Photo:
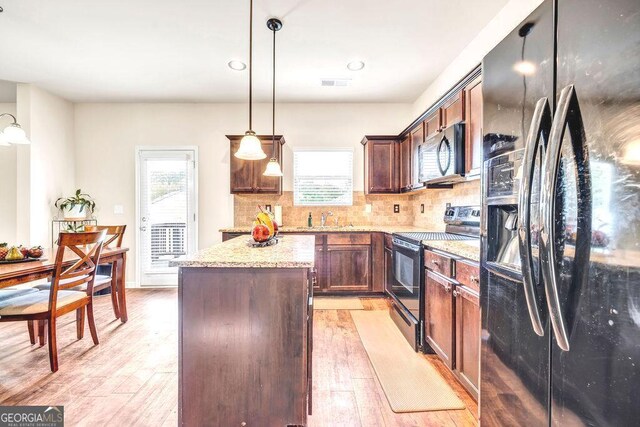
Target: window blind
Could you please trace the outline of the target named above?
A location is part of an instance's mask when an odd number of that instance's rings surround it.
[[[342,205],[353,205],[353,149],[335,149],[333,150],[294,150],[294,205],[301,206]]]

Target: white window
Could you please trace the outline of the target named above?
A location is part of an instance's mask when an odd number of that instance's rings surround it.
[[[319,150],[294,150],[294,205],[301,206],[342,205],[353,205],[353,149],[335,149]]]

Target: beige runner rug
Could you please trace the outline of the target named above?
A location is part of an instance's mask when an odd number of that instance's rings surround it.
[[[461,409],[465,409],[465,405],[432,365],[411,347],[393,322],[385,310],[350,312],[367,353],[391,407],[395,413]]]
[[[359,298],[353,297],[314,297],[314,310],[363,310],[364,308]]]

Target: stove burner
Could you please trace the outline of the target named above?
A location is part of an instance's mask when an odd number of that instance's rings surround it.
[[[478,238],[476,237],[463,235],[445,232],[408,232],[404,233],[395,233],[398,237],[418,242],[423,241],[435,240],[452,241],[475,240]]]

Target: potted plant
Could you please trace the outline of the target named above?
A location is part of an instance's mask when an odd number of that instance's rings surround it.
[[[74,196],[64,198],[60,198],[55,202],[55,206],[61,211],[65,220],[72,221],[76,221],[85,220],[95,210],[95,203],[90,195],[81,192],[81,189],[77,189]]]

